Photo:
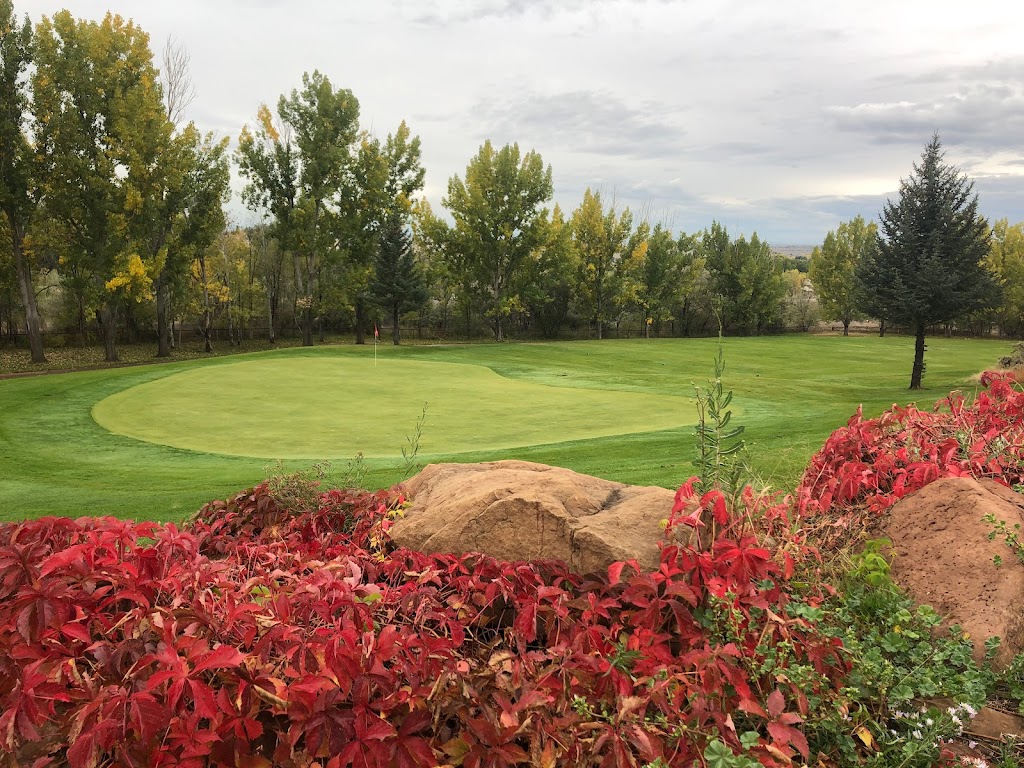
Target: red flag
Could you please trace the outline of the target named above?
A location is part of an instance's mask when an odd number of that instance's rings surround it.
[[[374,323],[374,334],[375,340],[379,339],[379,335],[377,326]]]

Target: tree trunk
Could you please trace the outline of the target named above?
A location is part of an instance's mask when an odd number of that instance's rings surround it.
[[[293,256],[293,261],[297,293],[300,310],[298,317],[302,339],[303,346],[312,346],[312,292],[304,279],[301,256],[296,252]]]
[[[849,337],[849,332],[850,320],[844,318],[843,323],[843,337]]]
[[[886,324],[885,320],[881,320],[879,330],[879,337],[884,337],[886,330]]]
[[[105,357],[105,362],[118,362],[119,360],[116,349],[116,308],[109,301],[96,311],[97,320],[100,326],[101,334],[103,338]]]
[[[42,363],[46,362],[43,345],[41,323],[36,302],[30,267],[24,254],[23,243],[24,232],[21,226],[11,220],[12,245],[18,283],[25,311],[27,331],[32,363]]]
[[[926,348],[925,341],[925,328],[924,324],[919,323],[916,330],[915,349],[915,355],[910,386],[910,389],[920,389],[922,385],[922,381],[925,369],[924,356]]]
[[[303,346],[313,346],[312,310],[311,307],[304,307],[300,313],[299,320]]]
[[[393,329],[392,336],[394,345],[400,345],[400,329],[399,324],[400,314],[398,305],[396,303],[393,307],[392,320],[393,318]]]
[[[268,337],[269,343],[274,344],[276,339],[275,328],[276,317],[275,306],[275,302],[269,289],[267,295],[268,325]]]
[[[204,351],[208,353],[213,352],[212,347],[210,331],[211,320],[209,290],[206,268],[206,258],[200,257],[199,261],[200,265],[202,284],[203,284],[204,306],[202,321],[202,331],[204,338]]]
[[[358,345],[365,345],[365,334],[366,310],[364,301],[361,297],[357,297],[355,304],[355,343]]]
[[[232,302],[228,301],[226,308],[226,312],[228,321],[228,333],[229,347],[234,345],[235,330],[232,309]]]
[[[170,341],[173,337],[173,331],[169,331],[169,324],[168,320],[170,300],[170,288],[166,273],[163,269],[158,277],[155,290],[156,302],[158,349],[156,356],[160,358],[170,357]]]

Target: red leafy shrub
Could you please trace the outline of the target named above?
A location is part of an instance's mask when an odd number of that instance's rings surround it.
[[[262,486],[206,507],[188,529],[106,519],[45,519],[0,527],[0,764],[93,766],[462,766],[704,764],[708,755],[743,754],[765,766],[781,766],[811,751],[799,724],[816,708],[833,708],[848,667],[836,640],[821,636],[803,617],[786,586],[793,564],[787,544],[762,545],[749,524],[755,516],[784,531],[786,504],[745,493],[735,515],[716,491],[693,504],[690,483],[679,490],[658,571],[643,574],[631,563],[613,565],[607,575],[574,576],[560,562],[504,563],[485,556],[431,556],[393,547],[386,533],[399,496],[329,491],[309,510],[285,511]],[[700,548],[675,541],[681,526],[697,527]]]
[[[986,388],[970,403],[959,393],[953,393],[937,403],[932,411],[921,410],[914,406],[894,406],[877,418],[865,419],[859,409],[844,428],[835,431],[811,461],[796,492],[798,512],[805,515],[826,514],[836,517],[858,518],[865,512],[880,513],[904,496],[941,477],[958,476],[988,477],[1010,486],[1024,482],[1024,393],[1009,374],[985,373],[981,382]]]

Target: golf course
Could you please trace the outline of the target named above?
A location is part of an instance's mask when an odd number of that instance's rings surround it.
[[[284,468],[288,472],[326,459],[340,476],[358,453],[367,486],[384,487],[401,480],[415,451],[415,463],[516,458],[547,463],[623,482],[675,487],[691,474],[696,414],[694,386],[703,386],[714,373],[716,338],[579,342],[380,347],[345,345],[283,350],[205,360],[0,379],[0,521],[51,515],[106,515],[162,521],[181,521],[208,500],[225,496]],[[995,340],[929,339],[925,388],[907,390],[914,339],[903,337],[784,336],[724,339],[725,387],[734,391],[734,423],[745,424],[750,466],[760,481],[780,490],[793,487],[812,452],[861,405],[872,416],[895,403],[931,404],[952,390],[975,391],[977,373],[992,366],[1009,345]]]

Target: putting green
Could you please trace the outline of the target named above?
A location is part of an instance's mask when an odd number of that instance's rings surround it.
[[[351,457],[358,451],[369,457],[398,456],[414,429],[425,401],[429,404],[419,449],[422,455],[510,448],[665,429],[695,422],[695,409],[688,397],[543,385],[506,378],[485,367],[467,364],[384,359],[378,363],[346,357],[270,359],[201,367],[141,384],[103,399],[92,408],[93,419],[110,432],[153,443],[194,451],[263,458],[300,459]]]

